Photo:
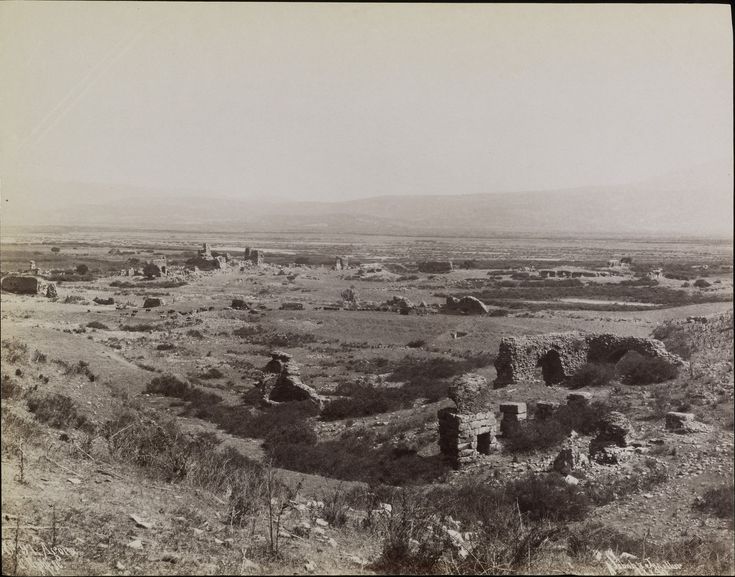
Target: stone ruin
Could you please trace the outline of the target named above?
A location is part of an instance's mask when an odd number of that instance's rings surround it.
[[[334,270],[343,270],[349,268],[348,261],[348,257],[342,256],[339,256],[335,257],[335,263],[333,267]]]
[[[263,255],[263,251],[256,249],[251,249],[250,247],[246,247],[244,254],[244,260],[256,266],[260,266],[264,263]]]
[[[143,268],[143,273],[145,277],[150,278],[165,276],[168,274],[168,269],[166,257],[161,257],[159,258],[150,260],[146,262]]]
[[[53,298],[57,296],[57,291],[54,283],[50,283],[38,277],[25,275],[10,274],[4,277],[0,280],[0,289],[7,292],[18,294],[38,295],[39,294],[44,295],[49,298]]]
[[[466,374],[455,379],[449,390],[449,396],[455,403],[455,407],[447,407],[437,412],[439,423],[439,444],[441,453],[455,469],[479,459],[481,455],[487,455],[497,449],[495,416],[490,407],[488,395],[489,389],[487,381],[484,377],[474,374]]]
[[[187,259],[186,264],[189,269],[208,271],[223,269],[227,267],[232,258],[229,253],[220,253],[216,251],[212,251],[209,243],[203,243],[203,247],[197,251],[197,256]]]
[[[448,296],[447,295],[444,309],[446,312],[469,315],[476,314],[480,315],[488,313],[489,308],[477,298],[470,296],[466,296],[459,298]]]
[[[439,273],[450,273],[453,269],[453,265],[451,261],[424,261],[418,263],[418,268],[419,272],[436,274]]]
[[[163,299],[156,297],[147,297],[144,302],[143,308],[153,308],[162,306],[166,303]]]
[[[262,395],[262,402],[267,405],[277,405],[283,402],[298,401],[309,401],[322,408],[322,400],[315,390],[302,382],[299,375],[300,371],[290,354],[274,350],[271,354],[271,359],[263,369],[264,374],[258,385]]]
[[[681,358],[667,351],[663,343],[657,339],[634,337],[622,337],[611,334],[552,333],[550,334],[527,337],[506,337],[501,340],[499,351],[494,364],[497,371],[497,377],[494,382],[495,388],[524,381],[536,381],[536,369],[541,368],[542,378],[548,386],[562,382],[572,375],[582,366],[588,362],[601,362],[616,363],[629,351],[634,351],[644,356],[663,358],[676,365],[681,366],[685,363]]]

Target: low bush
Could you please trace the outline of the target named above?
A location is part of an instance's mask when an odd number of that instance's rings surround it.
[[[734,508],[733,497],[735,490],[732,479],[716,487],[709,488],[695,503],[695,507],[700,510],[720,518],[730,519],[732,524],[734,513]]]
[[[87,420],[85,416],[78,412],[76,405],[70,397],[60,394],[53,394],[49,395],[34,395],[27,400],[28,409],[35,417],[39,421],[57,429],[79,428],[84,428],[87,424]]]
[[[162,343],[158,345],[157,345],[156,349],[160,351],[167,351],[175,349],[175,345],[171,343]]]
[[[673,379],[678,376],[678,367],[674,365],[665,359],[656,357],[646,357],[635,352],[631,351],[624,356],[616,365],[616,370],[625,384],[636,385],[643,385],[659,383]]]
[[[607,363],[587,363],[581,367],[568,379],[567,383],[570,388],[576,389],[586,387],[603,387],[609,385],[610,381],[614,379],[615,375],[615,366]]]
[[[152,332],[158,330],[158,327],[155,325],[143,323],[142,324],[132,325],[124,325],[119,328],[123,331],[134,332]]]
[[[420,348],[426,345],[426,340],[422,339],[411,340],[408,344],[407,342],[407,347],[412,348]]]
[[[151,380],[146,387],[146,392],[171,397],[179,398],[192,404],[195,410],[201,410],[204,406],[216,404],[222,402],[222,397],[214,393],[202,390],[201,388],[193,386],[171,375],[162,375]]]
[[[588,496],[575,486],[570,485],[559,475],[553,473],[548,475],[527,477],[512,484],[510,490],[518,505],[519,511],[532,520],[537,521],[545,520],[555,522],[564,522],[581,520],[586,516],[592,504]]]
[[[6,339],[2,340],[1,345],[3,352],[5,353],[7,362],[11,364],[27,363],[29,357],[28,346],[17,338],[12,339]]]
[[[522,421],[513,435],[506,440],[504,444],[504,449],[512,453],[530,453],[543,450],[560,445],[570,433],[569,428],[557,420],[552,418],[551,419]]]
[[[109,330],[109,327],[103,323],[102,323],[98,321],[92,321],[88,323],[87,323],[86,327],[88,328],[104,330]]]
[[[390,389],[362,386],[349,398],[342,398],[331,401],[324,408],[321,414],[322,419],[329,421],[348,418],[363,417],[402,408],[407,404],[404,396],[400,394],[400,389]],[[338,388],[337,391],[344,391],[344,388]]]
[[[0,398],[7,400],[20,397],[23,391],[22,387],[11,377],[8,375],[3,375],[0,378]]]
[[[198,375],[198,378],[205,380],[219,379],[224,377],[224,373],[215,367],[211,367],[206,371]]]
[[[250,325],[246,325],[234,330],[233,335],[241,338],[245,338],[258,335],[262,333],[264,329],[259,325],[254,324]]]

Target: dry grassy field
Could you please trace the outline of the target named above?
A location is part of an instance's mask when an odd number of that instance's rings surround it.
[[[2,292],[3,573],[19,574],[438,573],[592,573],[660,571],[731,574],[733,570],[732,468],[733,464],[732,243],[712,240],[513,238],[474,239],[261,234],[241,238],[222,233],[107,231],[11,231],[2,239],[2,275],[27,270],[32,259],[41,277],[56,284],[57,297]],[[573,429],[561,421],[547,430],[529,420],[515,439],[501,438],[498,450],[456,471],[439,452],[437,410],[454,405],[446,393],[451,382],[463,373],[477,373],[492,383],[501,338],[568,331],[658,338],[686,362],[676,374],[636,381],[616,366],[603,382],[581,382],[595,400]],[[591,463],[568,477],[552,470],[561,447],[589,445],[601,416],[612,411],[624,414],[634,431],[635,449],[618,465]],[[264,406],[258,386],[272,351],[290,353],[301,380],[322,398],[321,410],[301,400]],[[495,413],[502,402],[564,401],[575,383],[548,385],[535,379],[488,391]],[[205,242],[233,258],[219,271],[194,271],[186,263]],[[671,411],[693,413],[702,430],[680,435],[665,428],[665,414]],[[463,315],[446,309],[447,296],[480,298],[488,313]],[[169,269],[162,277],[120,274],[164,255]],[[451,260],[455,268],[445,275],[419,272],[417,262]],[[240,262],[247,245],[265,252],[261,267]],[[542,270],[570,271],[564,278],[540,278]],[[350,268],[333,270],[336,256],[349,256]],[[631,258],[630,267],[608,267],[608,259]],[[143,306],[151,298],[163,299],[160,306]]]

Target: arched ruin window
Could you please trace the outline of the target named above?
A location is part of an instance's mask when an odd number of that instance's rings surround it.
[[[562,382],[565,378],[559,354],[556,350],[550,350],[538,360],[537,367],[541,368],[543,379],[548,386]]]

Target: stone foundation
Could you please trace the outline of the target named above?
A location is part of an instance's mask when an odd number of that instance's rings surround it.
[[[496,432],[496,419],[492,411],[464,414],[458,413],[456,408],[450,407],[438,411],[439,429],[439,444],[442,455],[450,461],[453,467],[458,468],[474,461],[484,454],[489,454],[497,449]]]
[[[527,418],[527,403],[515,402],[500,403],[500,411],[503,416],[500,425],[501,434],[505,437],[509,437],[513,435],[518,428],[521,421],[525,421]]]

